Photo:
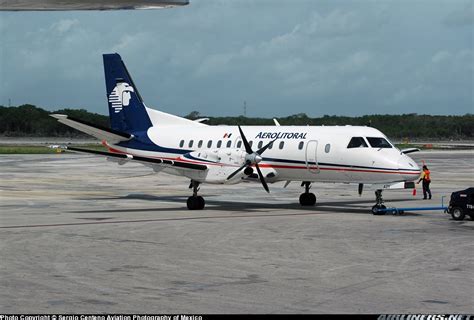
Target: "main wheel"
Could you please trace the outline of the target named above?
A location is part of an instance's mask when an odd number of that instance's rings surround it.
[[[385,215],[386,212],[384,211],[379,211],[379,209],[386,209],[386,206],[384,205],[374,205],[371,210],[371,211],[373,214],[374,215]]]
[[[312,193],[302,193],[299,198],[299,201],[302,206],[314,206],[316,202],[316,196]]]
[[[314,193],[308,193],[308,205],[310,206],[314,206],[316,203],[316,197]]]
[[[198,210],[200,210],[204,209],[205,205],[205,201],[203,197],[202,196],[198,196],[197,198],[198,206]]]
[[[303,193],[301,194],[300,194],[299,198],[299,202],[301,206],[304,206],[306,201],[305,195],[307,194]]]
[[[455,207],[451,209],[451,214],[453,219],[457,221],[462,221],[464,219],[465,215],[464,211],[459,207]]]
[[[190,196],[187,201],[187,206],[189,210],[201,210],[204,208],[205,204],[204,198],[200,196]]]
[[[196,199],[197,197],[190,196],[192,197],[188,197],[187,202],[187,208],[190,210],[195,210],[196,208],[197,201]]]

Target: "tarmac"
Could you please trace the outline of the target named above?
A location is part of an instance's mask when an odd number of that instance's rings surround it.
[[[70,154],[47,155],[0,155],[0,303],[1,313],[167,313],[171,314],[238,313],[474,313],[474,220],[455,221],[441,211],[407,212],[403,215],[374,216],[369,212],[374,202],[374,191],[367,188],[359,198],[356,185],[332,184],[312,184],[318,199],[317,207],[303,208],[297,202],[302,189],[296,181],[284,189],[282,183],[270,184],[271,193],[267,194],[259,184],[243,184],[228,186],[202,185],[200,193],[206,200],[206,210],[190,211],[186,208],[189,180],[153,172],[140,164],[115,165],[100,157]],[[410,190],[383,191],[386,205],[396,207],[436,206],[449,200],[449,193],[474,186],[474,151],[429,151],[410,155],[419,163],[424,159],[431,170],[433,199],[423,201],[419,184],[416,197]]]

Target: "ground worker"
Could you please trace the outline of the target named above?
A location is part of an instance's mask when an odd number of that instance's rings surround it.
[[[422,182],[424,200],[427,199],[427,193],[428,195],[430,200],[432,197],[432,196],[430,188],[430,183],[431,181],[430,176],[430,172],[427,166],[425,165],[424,164],[422,168],[423,170],[421,176],[417,183],[418,185],[422,180],[423,184]]]

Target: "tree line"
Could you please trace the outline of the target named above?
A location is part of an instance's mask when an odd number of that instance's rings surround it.
[[[365,125],[374,127],[385,133],[389,138],[398,140],[407,139],[474,139],[474,114],[455,116],[406,114],[398,115],[367,115],[356,117],[337,116],[309,117],[303,113],[278,118],[279,124],[284,125]],[[82,109],[62,109],[50,112],[36,106],[27,104],[16,107],[10,107],[0,106],[0,136],[15,136],[84,137],[85,135],[76,130],[62,124],[48,115],[54,113],[66,114],[70,116],[103,126],[109,127],[109,117]],[[209,117],[208,124],[213,125],[225,124],[230,125],[274,125],[272,118],[252,118],[241,116],[235,117]],[[194,120],[206,117],[201,115],[196,110],[184,117]]]

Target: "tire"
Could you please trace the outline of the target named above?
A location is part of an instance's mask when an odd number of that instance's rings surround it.
[[[308,206],[314,206],[316,203],[316,197],[314,193],[309,193],[308,196]]]
[[[196,197],[188,197],[187,202],[187,208],[190,210],[195,210],[196,208]]]
[[[205,207],[205,203],[204,198],[200,196],[195,197],[193,196],[189,196],[187,202],[187,208],[190,210],[201,210]]]
[[[200,210],[204,209],[205,205],[205,201],[203,197],[202,196],[198,196],[197,198],[198,206],[198,210]]]
[[[451,214],[453,219],[457,221],[461,221],[464,220],[465,216],[465,214],[462,208],[458,207],[455,207],[451,209]]]
[[[385,215],[386,212],[385,211],[381,212],[378,211],[378,209],[386,209],[386,206],[384,205],[374,205],[371,210],[372,214],[375,215]]]
[[[300,205],[303,206],[314,206],[316,202],[316,196],[312,193],[302,193],[299,198]]]
[[[302,193],[299,198],[299,202],[301,206],[306,206],[307,200],[307,195],[306,193]]]

